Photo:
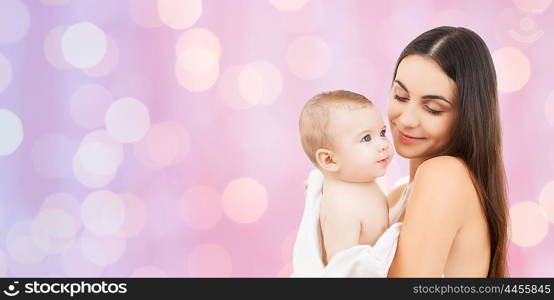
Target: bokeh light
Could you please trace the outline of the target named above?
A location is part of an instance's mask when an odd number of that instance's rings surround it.
[[[17,150],[21,144],[24,136],[22,123],[19,117],[12,112],[8,110],[4,109],[0,109],[0,141],[1,139],[0,148],[0,156],[6,156],[11,154]]]
[[[106,128],[109,134],[117,141],[124,143],[131,143],[139,141],[147,132],[150,126],[150,117],[148,109],[143,103],[136,99],[132,98],[122,98],[112,103],[108,109],[105,116]]]
[[[8,252],[13,259],[19,263],[24,264],[37,264],[41,262],[46,256],[44,252],[37,247],[31,235],[24,235],[9,241],[8,240],[7,247]]]
[[[70,112],[72,117],[76,124],[86,129],[95,129],[104,126],[106,113],[113,101],[112,94],[103,86],[96,84],[87,84],[79,87],[73,94],[70,99]]]
[[[72,161],[73,173],[78,182],[79,182],[85,186],[91,188],[99,188],[107,185],[114,179],[116,174],[115,172],[110,174],[103,175],[91,173],[90,171],[86,170],[82,164],[80,158],[79,160],[79,155],[75,155]]]
[[[232,262],[231,257],[227,250],[220,246],[215,244],[203,244],[194,248],[187,257],[186,264],[188,272],[187,276],[194,277],[226,277],[231,276],[232,270]]]
[[[84,257],[93,263],[100,266],[107,266],[116,263],[123,255],[126,249],[126,239],[115,235],[97,235],[85,230],[81,237],[81,245]]]
[[[554,223],[554,181],[550,181],[543,187],[540,193],[539,200],[540,205],[544,210],[548,219],[551,223]]]
[[[214,85],[219,76],[219,61],[221,52],[219,40],[212,32],[204,28],[193,28],[182,33],[179,37],[176,44],[176,57],[175,72],[178,83],[186,89],[192,92],[200,92],[208,90]]]
[[[512,92],[520,90],[528,81],[530,77],[530,65],[529,60],[525,54],[519,49],[511,47],[507,47],[496,50],[492,54],[498,80],[498,89],[503,92]]]
[[[300,9],[295,11],[289,12],[283,12],[281,15],[281,20],[286,29],[290,32],[296,34],[305,34],[313,32],[320,27],[322,22],[324,18],[324,12],[323,7],[320,0],[311,0],[305,5]]]
[[[238,223],[251,223],[257,221],[265,212],[268,205],[267,192],[264,186],[263,186],[255,180],[251,178],[244,177],[234,180],[228,184],[222,194],[223,208],[225,214],[232,220]]]
[[[64,273],[68,277],[99,277],[102,273],[104,269],[104,266],[97,265],[84,256],[83,250],[82,243],[77,240],[71,247],[62,253],[61,258],[61,267]]]
[[[263,86],[264,82],[260,74],[252,67],[248,66],[243,66],[238,76],[238,84],[239,92],[242,98],[249,102],[253,104],[257,104],[262,97],[263,91]]]
[[[74,218],[63,210],[56,208],[47,208],[40,211],[36,218],[32,222],[31,227],[33,239],[36,245],[43,251],[48,254],[55,254],[60,253],[69,248],[75,239],[77,232],[78,226]]]
[[[268,105],[274,103],[280,95],[283,85],[281,71],[271,63],[263,61],[248,63],[240,71],[238,79],[239,93],[247,102],[257,105]]]
[[[72,161],[73,173],[77,180],[87,187],[96,188],[104,186],[111,182],[123,160],[123,149],[122,145],[109,136],[105,130],[96,130],[84,137]]]
[[[190,72],[207,72],[213,69],[217,63],[218,57],[210,51],[204,48],[194,47],[192,48],[186,48],[178,57],[178,62],[182,65],[184,69]]]
[[[75,67],[84,69],[93,67],[100,63],[106,54],[108,41],[104,31],[95,24],[88,22],[82,22],[69,26],[64,32],[61,41],[62,52],[66,60]]]
[[[269,0],[270,3],[277,9],[281,11],[296,11],[301,9],[307,4],[309,0]]]
[[[312,80],[317,79],[324,75],[329,69],[331,62],[331,56],[330,49],[326,42],[317,36],[313,35],[304,35],[293,40],[288,47],[286,58],[289,69],[294,75],[303,80]]]
[[[16,262],[26,265],[37,264],[41,262],[46,257],[46,253],[41,250],[35,243],[33,238],[30,220],[23,220],[17,222],[11,226],[7,233],[6,241],[6,245],[8,253]]]
[[[133,237],[139,234],[143,229],[147,222],[148,218],[148,212],[144,201],[137,196],[129,192],[117,194],[122,201],[124,206],[124,214],[125,218],[119,232],[123,237],[128,238]]]
[[[70,69],[74,67],[65,59],[63,53],[61,43],[62,37],[69,26],[57,26],[50,30],[46,36],[43,46],[43,51],[47,61],[53,66],[59,69]]]
[[[81,207],[81,213],[82,221],[87,230],[97,235],[106,235],[115,233],[119,231],[125,220],[125,205],[118,195],[108,190],[101,190],[90,193],[84,200]]]
[[[513,0],[513,3],[520,9],[524,12],[529,13],[535,14],[539,14],[546,10],[551,4],[553,0]]]
[[[190,151],[190,136],[188,132],[180,123],[172,121],[165,121],[153,125],[148,132],[145,137],[134,145],[135,155],[142,164],[148,167],[164,167],[182,162]]]
[[[23,1],[17,0],[4,0],[0,2],[0,43],[15,43],[21,40],[28,33],[30,26],[30,17],[28,9]]]
[[[239,110],[247,109],[255,105],[255,104],[246,100],[241,93],[239,83],[239,79],[243,68],[242,66],[235,65],[231,66],[224,71],[219,82],[219,97],[223,104],[231,108]]]
[[[12,70],[11,65],[8,59],[4,56],[0,54],[0,94],[2,94],[8,87],[11,82],[12,78]]]
[[[549,226],[544,210],[536,203],[528,201],[523,201],[515,204],[510,208],[511,228],[511,241],[521,247],[528,247],[535,246],[542,242],[548,232]]]
[[[179,37],[176,44],[176,56],[179,57],[181,56],[183,52],[190,48],[197,48],[204,49],[209,52],[219,60],[221,53],[221,48],[219,39],[214,33],[207,29],[203,28],[197,27],[188,30],[182,33]]]
[[[207,186],[195,186],[186,190],[178,204],[179,215],[185,223],[195,229],[202,230],[206,230],[214,227],[218,223],[222,216],[221,199],[221,195],[214,188]]]
[[[45,198],[40,208],[41,211],[49,209],[58,209],[63,211],[70,216],[78,229],[82,226],[81,219],[81,203],[77,198],[72,195],[68,193],[61,192],[52,194]]]
[[[157,7],[160,18],[164,24],[174,29],[184,29],[190,27],[195,24],[202,14],[202,0],[158,0]]]
[[[178,60],[175,65],[175,72],[178,83],[183,87],[189,91],[194,92],[202,92],[210,89],[214,85],[217,80],[219,76],[219,65],[217,64],[211,69],[206,72],[193,72],[187,71],[183,65]]]
[[[131,16],[134,22],[138,25],[145,28],[153,28],[161,26],[162,22],[159,17],[157,8],[158,2],[157,0],[128,0],[128,3]]]
[[[121,145],[111,141],[109,138],[104,135],[105,131],[95,131],[85,137],[79,147],[77,154],[78,160],[85,170],[94,175],[108,175],[116,172],[122,160],[122,149]]]
[[[111,73],[116,67],[119,61],[119,49],[117,45],[113,39],[108,36],[107,39],[107,44],[106,53],[103,58],[98,64],[91,68],[87,69],[83,69],[83,72],[88,75],[94,77],[100,77],[105,76]]]

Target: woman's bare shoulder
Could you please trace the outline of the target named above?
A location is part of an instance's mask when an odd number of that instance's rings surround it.
[[[466,164],[462,159],[451,156],[439,156],[427,160],[420,165],[416,172],[414,180],[414,192],[421,196],[421,201],[433,206],[444,206],[465,207],[468,203],[467,199],[473,199],[478,200],[478,196],[471,177],[470,172]],[[435,199],[441,203],[429,202],[430,199]],[[450,201],[443,201],[447,199]]]
[[[407,276],[414,277],[436,277],[441,275],[448,260],[449,253],[457,235],[467,218],[469,189],[467,183],[471,183],[469,174],[461,161],[453,157],[442,156],[426,160],[418,167],[413,182],[413,186],[406,208],[403,227],[400,235],[395,259],[389,271],[389,277],[403,277]]]
[[[431,172],[435,174],[440,174],[444,175],[457,176],[471,180],[469,170],[466,163],[460,158],[452,156],[439,156],[428,159],[421,164],[416,172],[416,175],[423,170],[428,173]]]

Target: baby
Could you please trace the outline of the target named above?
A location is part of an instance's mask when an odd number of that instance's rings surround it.
[[[359,94],[342,90],[318,94],[306,103],[301,113],[299,125],[302,145],[310,160],[324,174],[323,190],[320,208],[319,222],[323,241],[323,261],[326,266],[337,252],[358,245],[374,245],[381,234],[389,227],[388,206],[386,198],[375,179],[384,175],[388,165],[393,157],[393,151],[386,136],[386,127],[379,112],[370,100]]]

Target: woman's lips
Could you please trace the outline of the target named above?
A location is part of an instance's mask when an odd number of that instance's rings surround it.
[[[409,144],[417,142],[424,140],[424,138],[413,137],[403,133],[403,132],[398,129],[397,130],[399,139],[404,143]]]

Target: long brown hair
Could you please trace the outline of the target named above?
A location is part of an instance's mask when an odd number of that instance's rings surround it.
[[[507,258],[508,230],[508,219],[506,181],[504,166],[502,158],[501,129],[499,116],[496,73],[490,53],[484,41],[474,32],[465,28],[444,26],[427,31],[408,44],[399,57],[396,66],[393,79],[396,78],[396,71],[402,59],[409,55],[415,54],[424,55],[433,59],[456,84],[457,114],[452,136],[448,145],[441,154],[459,157],[466,163],[479,196],[483,210],[487,219],[491,249],[488,277],[508,277]]]

